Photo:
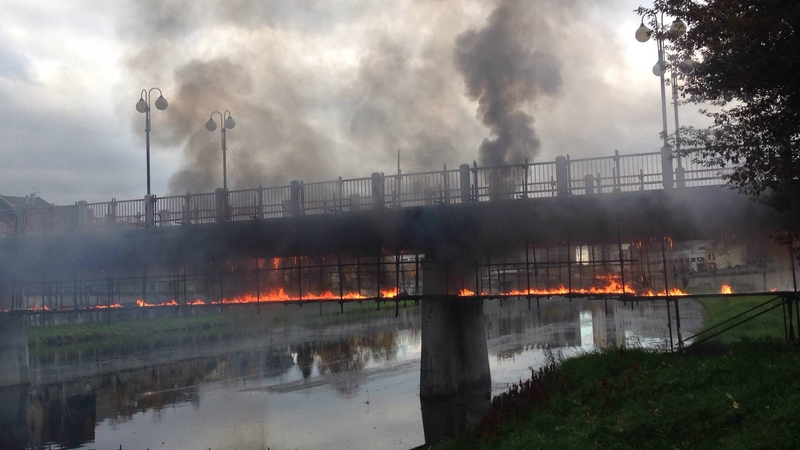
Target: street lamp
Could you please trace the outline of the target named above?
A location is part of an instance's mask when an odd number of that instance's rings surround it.
[[[672,150],[668,141],[665,75],[667,66],[664,57],[664,40],[670,38],[678,38],[686,32],[686,25],[680,20],[675,20],[667,31],[662,14],[660,17],[650,13],[652,29],[645,25],[643,16],[640,26],[635,33],[635,38],[640,42],[646,42],[654,35],[657,43],[658,59],[652,70],[655,75],[660,77],[661,85],[662,118],[663,134],[663,145],[661,149],[662,161],[663,184],[665,188],[673,188],[672,171]],[[673,81],[673,97],[675,101],[676,117],[676,134],[677,132],[677,91],[675,86],[676,74],[673,69],[672,73]],[[678,161],[679,175],[683,173],[680,157]]]
[[[136,110],[140,113],[144,113],[146,119],[145,123],[146,141],[147,178],[147,195],[151,196],[150,167],[150,137],[151,123],[150,114],[151,92],[154,90],[158,90],[159,96],[155,101],[156,108],[160,110],[165,110],[168,106],[168,102],[163,96],[162,91],[156,87],[152,87],[149,91],[145,89],[141,90],[140,99],[136,104]]]
[[[227,192],[226,158],[226,133],[227,129],[233,129],[236,124],[229,110],[225,110],[224,114],[217,111],[212,112],[210,118],[206,123],[206,129],[209,131],[214,131],[217,127],[217,125],[213,118],[215,113],[220,116],[222,125],[221,132],[221,146],[223,157],[223,190]]]

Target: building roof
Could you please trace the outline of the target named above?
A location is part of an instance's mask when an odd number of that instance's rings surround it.
[[[10,210],[26,206],[39,207],[47,207],[52,205],[39,197],[34,195],[22,197],[8,196],[0,195],[0,211],[5,210]]]

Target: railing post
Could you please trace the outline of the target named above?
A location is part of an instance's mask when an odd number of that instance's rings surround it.
[[[584,182],[585,192],[586,195],[592,195],[595,193],[594,182],[594,176],[591,174],[586,174],[584,178]]]
[[[191,224],[191,195],[188,191],[184,196],[184,201],[183,222],[185,224]]]
[[[463,164],[459,166],[460,186],[460,195],[462,203],[469,203],[470,199],[470,168],[468,164]]]
[[[556,167],[556,191],[558,196],[563,196],[568,195],[568,179],[569,175],[568,170],[568,165],[567,158],[563,156],[558,156],[555,161]]]
[[[449,179],[447,175],[447,167],[445,163],[443,166],[443,170],[442,174],[443,178],[443,185],[444,195],[443,197],[444,203],[450,203],[450,192]]]
[[[167,226],[169,225],[170,217],[170,210],[168,209],[163,209],[159,211],[159,218],[160,226]]]
[[[226,191],[222,188],[215,188],[215,210],[216,222],[221,223],[225,221],[226,213]]]
[[[529,180],[528,178],[530,166],[528,160],[526,156],[525,160],[523,180],[522,185],[522,189],[523,193],[521,198],[523,198],[527,199],[528,197],[528,184]]]
[[[662,170],[662,182],[664,189],[671,189],[674,187],[673,174],[673,169],[672,150],[671,146],[667,145],[661,148]]]
[[[305,213],[305,196],[304,181],[300,180],[299,184],[300,188],[299,193],[299,197],[298,210],[301,215]]]
[[[353,212],[361,210],[360,209],[360,194],[356,193],[354,193],[349,196],[349,211]]]
[[[87,224],[87,201],[79,201],[76,203],[77,225],[77,231],[85,231]]]
[[[263,195],[264,189],[262,185],[259,185],[257,191],[257,207],[256,218],[261,220],[264,216],[264,199]]]
[[[476,203],[479,201],[479,182],[477,162],[473,160],[473,169],[474,177],[473,190],[473,194],[472,201]]]
[[[116,224],[117,210],[117,202],[115,198],[113,198],[109,204],[107,213],[106,218],[108,226],[112,226]]]
[[[385,204],[384,187],[384,183],[383,176],[380,172],[375,172],[371,174],[371,179],[373,202],[373,208],[378,209],[384,208]]]
[[[435,194],[433,187],[428,186],[424,188],[424,203],[426,206],[434,204],[434,200]]]
[[[296,180],[292,180],[290,183],[290,200],[289,211],[291,215],[300,215],[301,193],[301,185],[300,181]]]
[[[155,196],[150,194],[144,196],[145,210],[145,227],[151,227],[154,223]]]
[[[621,179],[620,164],[620,160],[619,151],[615,149],[615,154],[613,158],[615,163],[614,180],[614,187],[613,192],[621,192]]]
[[[685,175],[685,168],[679,165],[675,170],[676,183],[676,187],[679,188],[685,188],[686,186]]]

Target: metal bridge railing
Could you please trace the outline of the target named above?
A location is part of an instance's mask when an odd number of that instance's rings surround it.
[[[464,164],[455,169],[405,174],[401,172],[389,175],[374,173],[368,177],[309,183],[295,181],[285,186],[239,190],[161,197],[147,197],[143,199],[91,203],[81,202],[68,206],[30,207],[0,211],[0,236],[31,234],[60,233],[89,230],[94,231],[143,227],[149,224],[162,227],[183,225],[356,211],[376,208],[417,206],[444,203],[460,203],[576,195],[588,195],[627,191],[659,189],[674,183],[678,188],[724,184],[724,177],[734,169],[731,164],[716,168],[704,165],[696,154],[677,156],[658,152],[624,155],[615,152],[614,156],[574,159],[559,157],[553,162],[541,162],[495,167],[481,167]]]

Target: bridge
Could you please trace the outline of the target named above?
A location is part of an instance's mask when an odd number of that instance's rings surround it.
[[[581,159],[558,157],[555,161],[500,167],[461,166],[454,170],[390,175],[375,173],[366,178],[314,183],[295,181],[286,186],[163,197],[19,209],[2,215],[0,234],[0,365],[7,368],[0,385],[13,385],[27,381],[27,353],[24,316],[35,316],[44,321],[77,314],[116,316],[160,309],[224,308],[243,304],[258,309],[264,301],[305,305],[326,302],[374,301],[386,304],[423,300],[421,398],[447,398],[477,392],[489,393],[490,378],[482,316],[483,299],[520,295],[532,300],[551,296],[667,300],[681,297],[672,242],[717,237],[725,234],[762,235],[784,231],[787,218],[723,186],[728,167],[713,168],[666,153],[652,153]]]

